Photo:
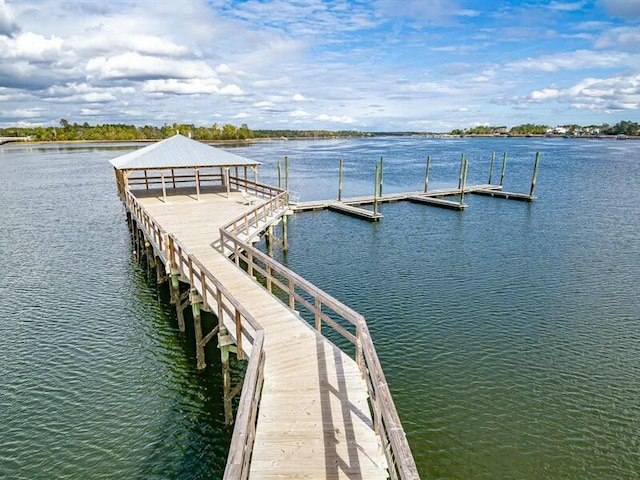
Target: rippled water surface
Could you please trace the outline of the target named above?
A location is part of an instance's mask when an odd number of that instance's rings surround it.
[[[431,188],[457,185],[460,153],[468,154],[470,183],[486,183],[491,152],[497,151],[494,181],[499,178],[503,151],[509,154],[506,189],[528,192],[536,150],[542,155],[534,204],[468,195],[468,210],[457,212],[406,203],[382,205],[383,218],[377,225],[331,212],[301,214],[289,219],[289,254],[275,253],[279,260],[366,316],[422,478],[490,479],[589,478],[640,478],[640,155],[640,142],[560,139],[456,139],[380,138],[372,139],[259,143],[233,151],[263,162],[260,179],[277,184],[277,161],[289,156],[290,187],[304,200],[336,196],[338,159],[345,160],[344,196],[372,193],[374,164],[383,156],[385,192],[422,189],[426,155],[432,155]],[[0,478],[220,478],[231,434],[222,424],[220,369],[213,350],[205,375],[196,374],[192,343],[179,335],[166,296],[131,258],[131,246],[108,159],[123,153],[106,147],[43,149],[0,146],[0,187],[3,269],[0,285]]]

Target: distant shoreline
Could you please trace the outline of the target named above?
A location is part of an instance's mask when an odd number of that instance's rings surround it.
[[[260,137],[245,139],[215,140],[199,140],[203,143],[219,145],[247,145],[252,143],[265,141],[326,140],[361,138],[392,137],[414,137],[450,139],[467,138],[525,138],[582,139],[605,140],[640,140],[640,136],[602,135],[572,135],[550,134],[470,134],[430,133],[426,134],[403,132],[377,132],[370,134],[355,134],[351,136],[335,136],[331,135],[310,137],[285,136],[275,137]],[[0,145],[34,145],[79,144],[119,144],[152,143],[157,142],[163,139],[136,139],[130,140],[104,139],[102,140],[49,140],[27,141],[8,142]]]

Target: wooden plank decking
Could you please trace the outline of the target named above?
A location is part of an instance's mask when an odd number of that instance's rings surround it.
[[[265,335],[264,349],[265,353],[264,380],[250,469],[250,478],[262,479],[277,478],[350,478],[373,479],[388,477],[387,464],[379,436],[375,433],[368,403],[367,387],[356,361],[330,342],[220,252],[220,227],[239,215],[255,207],[247,205],[239,192],[232,192],[229,199],[220,191],[202,192],[198,202],[193,195],[170,195],[166,204],[157,191],[138,193],[137,200],[155,221],[174,237],[211,272],[263,327]],[[234,335],[234,329],[229,327],[229,333]]]

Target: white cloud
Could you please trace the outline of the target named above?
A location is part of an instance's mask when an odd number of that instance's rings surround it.
[[[9,37],[16,33],[20,29],[15,21],[15,16],[13,10],[10,6],[6,4],[5,0],[0,0],[0,35],[4,35]]]
[[[584,7],[586,3],[585,1],[569,2],[555,1],[549,2],[548,8],[555,11],[567,12],[580,10]]]
[[[303,102],[307,100],[302,94],[301,94],[298,93],[293,96],[293,100],[296,102]]]
[[[605,78],[586,78],[571,87],[563,89],[549,88],[532,92],[529,97],[531,101],[540,102],[555,100],[570,104],[574,109],[603,111],[620,110],[635,110],[640,108],[640,73],[631,75],[622,75]]]
[[[182,95],[209,94],[219,92],[219,85],[221,82],[214,77],[209,79],[191,79],[187,80],[169,79],[159,79],[146,81],[142,88],[143,91],[151,93],[158,93]]]
[[[251,115],[245,112],[240,112],[232,117],[232,118],[237,119],[241,119],[250,118],[251,116]]]
[[[175,57],[189,55],[189,49],[185,46],[178,45],[169,40],[156,35],[149,35],[124,32],[119,32],[110,30],[106,31],[97,32],[90,36],[84,35],[71,37],[67,42],[68,46],[76,51],[82,52],[85,51],[94,54],[105,54],[127,52],[129,53],[134,52],[143,55],[164,56]]]
[[[287,87],[292,85],[292,79],[287,76],[274,79],[270,79],[260,80],[253,82],[253,86],[259,88],[280,88]]]
[[[275,103],[268,101],[259,101],[261,102],[254,103],[253,106],[257,108],[270,108],[275,107]]]
[[[626,53],[620,52],[598,52],[587,50],[580,50],[573,52],[566,52],[549,55],[544,55],[537,58],[530,58],[523,60],[511,62],[506,65],[506,70],[521,71],[555,72],[563,70],[578,70],[600,68],[611,68],[626,67],[631,64],[638,64],[638,58],[635,58]]]
[[[333,123],[346,124],[354,124],[355,120],[348,116],[333,116],[325,114],[322,114],[314,118],[317,120],[322,121],[328,121]]]
[[[302,118],[310,116],[311,115],[307,112],[303,110],[295,110],[290,113],[289,116],[297,118]]]
[[[234,84],[229,84],[231,85],[227,85],[219,90],[220,95],[233,96],[241,96],[245,95],[245,92],[238,86]]]
[[[41,108],[33,108],[29,109],[17,109],[9,111],[4,111],[0,112],[0,117],[8,118],[18,120],[41,118],[42,117],[43,109]]]
[[[636,27],[619,27],[604,32],[595,42],[595,48],[603,49],[612,48],[618,50],[624,50],[636,52],[640,51],[640,30]]]
[[[0,39],[0,58],[34,61],[55,60],[60,57],[63,46],[63,39],[53,36],[46,38],[42,35],[27,32],[12,38],[5,37]]]
[[[215,69],[215,71],[219,74],[231,74],[233,73],[231,69],[228,65],[224,64],[219,64]]]
[[[441,26],[453,25],[456,21],[456,17],[472,17],[477,16],[479,12],[463,8],[457,0],[430,0],[428,3],[423,0],[403,0],[401,7],[396,0],[378,0],[374,4],[383,16],[394,18],[402,18],[412,22],[422,23],[430,25]]]
[[[136,53],[125,53],[108,58],[99,57],[89,60],[86,65],[87,72],[98,75],[104,79],[117,79],[174,78],[183,79],[216,77],[215,71],[204,62],[200,61],[178,60],[146,56]]]

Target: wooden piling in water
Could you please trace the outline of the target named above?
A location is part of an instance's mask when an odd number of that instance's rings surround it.
[[[465,159],[463,167],[463,174],[461,179],[460,200],[460,206],[462,207],[464,204],[464,191],[466,186],[466,182],[468,170],[468,161]]]
[[[265,240],[267,248],[267,252],[270,257],[273,257],[273,225],[269,225],[267,229],[267,231]]]
[[[501,173],[500,186],[504,186],[504,181],[506,173],[507,159],[507,152],[504,152],[503,160],[502,169]]]
[[[378,187],[379,175],[379,164],[376,164],[375,169],[374,190],[374,214],[378,214],[378,191],[379,185]]]
[[[288,232],[287,219],[287,215],[282,216],[282,231],[283,239],[282,237],[283,243],[283,251],[288,251]]]
[[[339,159],[339,171],[338,192],[338,201],[342,201],[342,194],[343,174],[343,159]]]
[[[278,178],[278,188],[280,189],[282,188],[281,169],[281,164],[279,160],[278,160],[277,164]]]
[[[533,199],[534,195],[536,185],[537,175],[539,164],[540,156],[540,152],[536,152],[535,162],[534,167],[530,192],[529,196]]]
[[[461,189],[462,187],[462,180],[465,162],[465,155],[464,152],[461,156],[460,170],[459,175],[459,180],[458,189]]]
[[[427,193],[428,191],[429,176],[431,160],[431,157],[432,156],[428,155],[426,165],[425,179],[424,186],[424,192]]]
[[[489,170],[488,184],[491,185],[495,159],[495,151],[493,151],[491,156],[490,171]]]
[[[383,185],[384,171],[383,166],[384,168],[384,162],[383,157],[380,157],[380,162],[379,183],[379,196],[381,197],[383,194]]]
[[[288,160],[288,156],[285,156],[284,160],[285,176],[285,189],[288,193],[289,189],[289,181]]]
[[[233,422],[232,400],[231,389],[230,360],[230,345],[232,341],[225,326],[221,326],[218,333],[218,344],[221,354],[221,361],[223,381],[223,400],[225,419],[225,424],[230,426]]]
[[[201,307],[202,299],[196,289],[192,288],[189,293],[189,301],[191,304],[194,324],[195,340],[197,365],[197,369],[200,371],[204,370],[206,366],[203,339],[201,319]]]

